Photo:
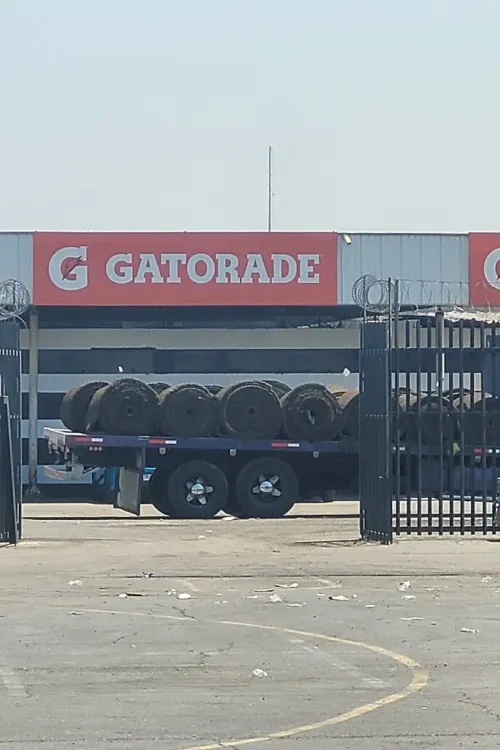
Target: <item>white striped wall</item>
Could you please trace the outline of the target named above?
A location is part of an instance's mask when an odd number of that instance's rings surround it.
[[[359,331],[356,326],[337,329],[313,329],[307,328],[285,329],[142,329],[138,328],[122,329],[40,329],[39,334],[39,350],[84,350],[93,348],[128,349],[132,348],[219,350],[228,349],[251,350],[255,349],[262,350],[297,349],[299,357],[301,350],[318,349],[359,348]],[[285,373],[265,372],[248,375],[241,373],[179,374],[135,373],[131,375],[148,383],[164,380],[170,384],[189,382],[226,385],[249,378],[254,379],[278,379],[293,387],[305,382],[340,383],[346,387],[356,387],[358,383],[357,373],[346,377],[341,373]],[[92,374],[70,373],[38,374],[38,393],[61,393],[74,386],[92,379],[110,381],[126,376],[126,372],[107,372]],[[58,414],[53,414],[50,419],[39,420],[37,428],[38,437],[42,439],[44,426],[62,426]],[[38,484],[46,486],[57,481],[44,475],[43,466],[38,467]],[[28,374],[22,374],[21,385],[23,393],[28,393]],[[23,349],[28,349],[28,331],[23,331],[21,335],[21,345]],[[22,421],[22,438],[28,438],[28,421],[25,417]],[[23,482],[27,482],[28,476],[27,466],[22,467]],[[79,484],[89,483],[91,478],[85,477]],[[69,493],[74,482],[68,482]]]
[[[39,333],[39,348],[44,349],[135,348],[149,347],[163,349],[212,349],[295,348],[299,349],[318,348],[359,348],[359,327],[357,323],[345,323],[346,327],[334,329],[330,328],[250,329],[158,329],[129,328],[125,329],[41,329]],[[21,338],[22,345],[27,347],[27,332],[23,330]]]

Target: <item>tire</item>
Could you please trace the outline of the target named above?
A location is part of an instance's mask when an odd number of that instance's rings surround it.
[[[164,515],[169,516],[171,515],[171,511],[166,488],[168,474],[166,470],[162,469],[156,469],[151,475],[149,480],[147,483],[147,491],[145,494],[155,509]]]
[[[168,503],[171,517],[178,519],[206,519],[215,517],[218,513],[226,507],[229,492],[227,479],[223,471],[217,466],[207,461],[201,460],[193,460],[182,464],[173,471],[168,479],[167,486]],[[191,489],[198,490],[197,485],[201,494],[192,494]]]
[[[240,519],[248,518],[249,516],[246,515],[240,506],[237,500],[233,494],[230,498],[223,511],[227,514]]]
[[[242,468],[236,480],[235,487],[235,501],[240,510],[239,517],[276,518],[285,516],[299,499],[299,482],[295,472],[289,464],[282,460],[269,457],[263,457],[251,461]],[[269,482],[274,486],[271,493],[254,491],[265,482]]]

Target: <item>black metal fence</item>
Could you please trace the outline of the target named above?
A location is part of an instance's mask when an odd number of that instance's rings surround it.
[[[20,539],[22,530],[21,493],[21,391],[19,326],[16,321],[0,321],[0,543],[15,543]]]
[[[389,414],[389,331],[387,325],[378,323],[366,323],[362,329],[360,357],[360,428],[359,461],[360,513],[361,537],[389,544],[392,539],[390,468],[392,457],[387,448],[391,440]]]
[[[391,541],[392,534],[487,534],[496,532],[496,499],[500,476],[500,325],[484,318],[480,320],[458,313],[447,315],[439,311],[435,313],[414,315],[411,319],[364,323],[361,354],[360,472],[361,532],[364,538]],[[381,338],[385,338],[386,348],[380,351]],[[386,436],[381,450],[378,446],[384,432]],[[375,420],[379,426],[375,429],[371,426]]]

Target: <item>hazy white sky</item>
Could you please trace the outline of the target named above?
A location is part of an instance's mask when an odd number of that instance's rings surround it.
[[[500,129],[500,0],[0,0],[0,229],[254,230],[267,228],[267,147],[274,148],[274,227],[280,230],[355,230],[434,231],[500,229],[500,207],[497,194]]]

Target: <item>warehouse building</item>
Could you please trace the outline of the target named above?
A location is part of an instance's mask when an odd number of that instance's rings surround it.
[[[22,335],[22,391],[23,483],[38,486],[50,496],[53,481],[44,475],[43,467],[52,461],[41,438],[44,425],[59,425],[59,407],[65,389],[87,380],[110,380],[129,375],[150,382],[224,384],[248,378],[280,379],[292,386],[304,381],[339,382],[346,386],[357,386],[359,327],[352,291],[356,280],[366,273],[381,279],[399,279],[402,305],[488,306],[500,304],[500,291],[493,274],[499,235],[437,235],[301,233],[267,233],[5,233],[0,236],[3,278],[17,278],[28,287],[34,305]]]

